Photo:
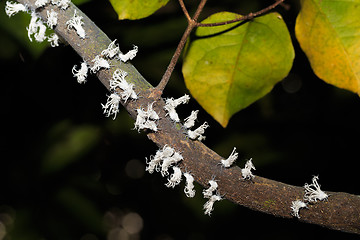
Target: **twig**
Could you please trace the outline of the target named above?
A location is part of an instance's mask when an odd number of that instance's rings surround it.
[[[212,27],[230,24],[233,23],[246,20],[250,20],[258,16],[268,12],[273,9],[284,1],[285,0],[278,0],[278,1],[271,5],[261,10],[254,13],[250,13],[244,16],[231,20],[222,22],[212,23],[201,23],[197,22],[196,25],[196,27]]]
[[[155,89],[157,95],[160,97],[163,91],[168,83],[172,73],[180,56],[182,51],[191,32],[196,26],[197,22],[196,22],[207,1],[208,0],[201,0],[201,1],[192,19],[190,17],[182,0],[179,0],[182,9],[183,9],[184,13],[188,20],[188,25],[182,37],[172,58],[160,82]]]
[[[184,0],[179,0],[180,5],[182,10],[183,10],[184,14],[186,17],[188,21],[189,22],[193,21],[192,20],[189,14],[183,1]]]
[[[241,169],[235,166],[225,170],[219,166],[222,157],[217,154],[202,143],[188,139],[183,132],[174,126],[170,119],[165,117],[165,112],[163,108],[166,103],[160,98],[154,105],[154,110],[159,113],[160,119],[158,123],[160,131],[148,133],[148,138],[161,147],[167,145],[181,150],[184,159],[180,166],[191,172],[197,182],[206,187],[208,180],[212,179],[214,172],[218,181],[218,190],[226,198],[235,203],[254,210],[285,218],[292,218],[291,211],[291,202],[298,199],[302,199],[304,192],[303,187],[298,187],[257,176],[251,181],[241,180]],[[360,234],[360,196],[345,193],[327,192],[330,196],[328,201],[309,205],[307,209],[301,212],[301,221],[347,232]],[[110,44],[111,40],[84,14],[76,6],[71,3],[69,9],[64,11],[53,8],[58,14],[58,24],[54,30],[77,51],[84,60],[92,59]],[[124,104],[125,109],[129,112],[133,119],[136,119],[136,109],[154,101],[148,98],[152,87],[131,64],[124,64],[118,61],[113,61],[113,69],[120,68],[130,73],[126,79],[136,85],[136,89],[142,97],[137,100]],[[72,31],[68,31],[65,22],[72,16],[74,8],[83,19],[87,35],[87,39],[79,39]],[[100,81],[109,89],[109,80],[112,76],[112,70],[100,70],[97,75]],[[35,9],[35,0],[16,0],[32,9]],[[48,6],[38,12],[45,21],[47,17],[46,11],[52,7]]]

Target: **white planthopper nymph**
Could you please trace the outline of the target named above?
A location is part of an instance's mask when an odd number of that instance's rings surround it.
[[[110,90],[111,90],[115,91],[118,87],[119,88],[124,92],[121,92],[121,96],[125,103],[126,103],[129,98],[133,99],[134,100],[138,99],[138,97],[134,89],[134,84],[130,83],[128,83],[125,79],[126,75],[127,77],[127,72],[124,71],[120,69],[116,69],[111,80],[110,81]]]
[[[111,93],[113,94],[109,95],[107,101],[105,105],[101,104],[103,109],[104,109],[104,113],[108,118],[110,115],[114,115],[113,120],[115,119],[117,114],[119,111],[120,96],[115,93]]]
[[[76,9],[75,11],[74,9],[74,14],[72,18],[66,22],[67,27],[70,31],[71,28],[75,29],[76,32],[78,36],[82,39],[84,39],[86,34],[85,35],[85,31],[82,25],[84,24],[82,20],[84,18],[81,16],[77,15]]]
[[[7,1],[6,4],[5,8],[5,12],[9,17],[13,16],[19,12],[26,12],[27,10],[26,6],[20,3],[13,2]]]
[[[320,189],[320,186],[317,181],[319,179],[318,176],[314,176],[312,180],[312,184],[307,184],[307,182],[304,186],[305,189],[304,200],[310,202],[317,202],[317,200],[322,201],[322,200],[326,200],[328,197],[328,195]]]
[[[203,135],[205,131],[205,129],[209,127],[208,123],[206,122],[205,121],[202,125],[193,131],[192,130],[188,130],[187,135],[188,133],[189,138],[193,140],[197,140],[196,139],[200,141],[204,140],[207,137],[203,136]]]
[[[187,104],[190,99],[190,97],[189,96],[185,94],[185,95],[177,99],[169,98],[165,100],[165,104],[164,108],[167,112],[167,116],[168,114],[170,118],[171,119],[176,122],[180,122],[180,120],[177,113],[175,109],[178,105],[183,104]]]
[[[182,176],[182,172],[180,168],[175,166],[173,167],[172,168],[174,172],[175,173],[171,174],[169,180],[168,178],[168,183],[164,184],[168,187],[172,187],[173,189],[176,185],[180,184]]]
[[[41,42],[45,40],[46,38],[45,34],[46,30],[46,26],[44,25],[42,21],[35,12],[32,12],[31,14],[31,18],[28,28],[27,26],[29,40],[32,42],[32,37],[30,36],[34,35],[36,41]]]
[[[208,182],[210,185],[211,186],[207,189],[205,189],[204,188],[203,193],[204,198],[210,198],[213,194],[213,192],[217,190],[218,186],[217,182],[215,180],[211,180]]]
[[[163,151],[158,149],[155,155],[156,156],[150,156],[150,161],[147,161],[147,158],[146,161],[146,162],[148,165],[145,170],[149,172],[151,174],[155,171],[153,170],[160,171],[161,162],[163,159]]]
[[[135,45],[133,45],[133,49],[129,51],[125,54],[122,54],[120,51],[119,54],[118,53],[117,58],[121,60],[123,62],[127,62],[128,60],[132,60],[136,55],[138,51],[138,47]]]
[[[228,158],[226,159],[221,160],[222,167],[223,166],[225,167],[228,168],[235,162],[238,157],[238,153],[236,152],[234,151],[236,151],[236,147],[235,146],[232,152]]]
[[[141,108],[136,109],[137,113],[137,117],[135,123],[135,129],[137,129],[139,131],[143,129],[149,129],[156,132],[157,130],[157,126],[155,121],[159,119],[159,118],[158,114],[154,111],[152,107],[153,103],[149,103],[146,111]]]
[[[196,192],[194,188],[194,178],[190,173],[186,172],[183,174],[186,179],[186,184],[184,190],[185,195],[190,198],[194,197],[195,196],[195,192]]]
[[[49,3],[51,1],[47,0],[36,0],[35,5],[37,8],[43,7]]]
[[[160,149],[156,152],[155,156],[150,156],[150,161],[147,161],[148,166],[146,167],[146,171],[150,172],[148,173],[153,173],[154,171],[161,172],[162,176],[166,176],[169,175],[168,170],[169,167],[176,164],[183,159],[182,155],[178,152],[176,152],[174,148],[173,148],[166,145],[162,148],[164,149]]]
[[[57,23],[58,17],[57,19],[58,13],[56,12],[52,9],[49,11],[47,11],[47,23],[48,27],[53,29],[57,24]]]
[[[195,121],[196,121],[199,110],[194,110],[196,111],[192,111],[189,117],[185,118],[185,121],[184,126],[186,129],[190,129],[191,128],[195,125]]]
[[[150,160],[149,162],[147,161],[148,166],[146,167],[146,171],[147,171],[152,174],[155,169],[158,173],[161,169],[161,163],[165,158],[170,157],[175,153],[175,149],[166,145],[161,149],[157,150],[155,156],[150,156]]]
[[[163,176],[167,176],[168,174],[168,168],[173,165],[176,164],[182,160],[184,160],[183,159],[182,155],[178,152],[174,152],[174,154],[173,155],[169,157],[165,157],[163,160],[161,167],[161,175]]]
[[[108,58],[112,58],[116,56],[119,52],[120,50],[118,45],[114,43],[116,42],[116,38],[114,41],[109,44],[108,48],[102,51],[101,54],[103,56]]]
[[[52,33],[48,38],[48,42],[50,42],[50,44],[52,47],[56,47],[59,46],[59,37],[56,33]]]
[[[307,208],[307,204],[304,202],[300,200],[295,200],[297,201],[292,201],[291,209],[292,211],[292,215],[298,218],[300,218],[299,214],[299,210],[302,208]]]
[[[241,169],[242,177],[243,179],[250,180],[254,178],[255,176],[252,174],[251,169],[256,170],[256,169],[252,162],[252,158],[248,160],[245,165],[245,168]]]
[[[102,68],[109,69],[110,67],[110,65],[107,60],[98,55],[91,61],[93,62],[93,66],[90,69],[92,73],[96,73],[97,72]]]
[[[81,66],[79,70],[76,70],[76,65],[72,68],[72,72],[75,78],[76,76],[78,83],[83,84],[81,83],[86,83],[86,79],[88,71],[88,67],[86,62],[85,61],[81,63]]]
[[[45,35],[47,27],[43,23],[40,19],[37,24],[38,24],[37,27],[38,25],[38,30],[34,35],[35,40],[38,42],[43,42],[47,37]]]
[[[69,6],[71,2],[70,0],[51,0],[51,2],[52,4],[57,6],[63,10],[66,10]]]
[[[147,110],[147,117],[153,120],[159,120],[160,118],[156,112],[153,108],[153,106],[154,102],[153,102],[149,104],[148,103]]]
[[[213,206],[216,201],[218,201],[222,200],[222,197],[216,194],[212,195],[211,195],[208,201],[205,203],[203,207],[205,211],[204,213],[210,216],[213,210]]]

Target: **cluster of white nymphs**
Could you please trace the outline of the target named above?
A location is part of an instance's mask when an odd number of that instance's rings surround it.
[[[161,170],[161,164],[164,160],[165,159],[172,156],[175,152],[175,149],[166,145],[161,149],[157,150],[155,156],[150,156],[150,162],[149,160],[148,162],[146,158],[146,162],[148,165],[146,168],[146,172],[147,170],[151,175],[154,171],[154,170],[158,172]]]
[[[165,145],[162,149],[157,150],[156,154],[154,156],[150,156],[150,160],[146,159],[147,166],[145,170],[152,174],[154,171],[161,172],[162,177],[170,175],[168,171],[171,166],[174,172],[168,177],[168,181],[165,185],[173,188],[180,183],[182,179],[182,175],[184,175],[186,182],[184,190],[185,195],[191,198],[195,196],[194,179],[192,175],[188,172],[182,173],[181,169],[177,166],[176,166],[179,162],[183,160],[182,155],[173,148],[169,146]]]
[[[330,196],[324,192],[320,189],[320,186],[317,181],[319,179],[318,176],[314,176],[312,180],[312,183],[310,184],[305,183],[304,187],[305,189],[304,197],[304,201],[298,200],[292,202],[291,211],[292,209],[292,215],[298,218],[300,218],[299,213],[299,209],[307,207],[307,203],[314,203],[318,201],[322,201],[325,200]]]
[[[127,53],[129,57],[125,59],[120,51],[119,47],[116,43],[116,39],[108,45],[110,46],[105,49],[91,61],[93,63],[90,69],[92,73],[96,73],[101,69],[110,69],[109,59],[116,59],[121,60],[125,62],[130,59],[133,59],[136,55],[138,49],[135,45],[133,50],[131,50]],[[128,98],[137,99],[137,95],[133,89],[134,85],[132,84],[128,84],[125,78],[127,75],[127,73],[119,69],[114,72],[113,77],[110,81],[110,90],[115,91],[116,88],[119,88],[123,90],[121,94],[122,99],[126,102]],[[74,17],[67,22],[68,28],[73,27],[77,32],[81,38],[85,38],[85,32],[82,27],[82,17],[77,15],[75,10]],[[77,77],[79,83],[85,83],[83,76],[87,76],[80,73],[85,73],[85,64],[82,72],[80,69],[78,75],[75,75],[73,70],[74,77]],[[80,77],[80,82],[79,79],[79,75]]]
[[[235,146],[232,152],[228,158],[226,159],[221,160],[221,163],[223,167],[228,168],[236,161],[238,157],[238,153],[236,152],[236,148]]]
[[[82,20],[84,18],[81,16],[77,15],[76,9],[75,11],[74,9],[74,14],[72,18],[66,22],[66,24],[69,31],[71,28],[75,29],[75,30],[77,34],[80,38],[84,39],[86,34],[84,29],[82,25],[84,24]]]
[[[176,164],[182,160],[183,160],[183,158],[180,153],[175,151],[175,149],[169,146],[165,145],[162,149],[157,150],[155,156],[150,156],[150,161],[147,161],[148,166],[146,167],[146,171],[150,172],[148,173],[153,173],[154,171],[161,172],[162,176],[166,176],[169,175],[168,170],[169,167]]]
[[[194,130],[191,130],[191,129],[195,124],[197,117],[199,111],[197,110],[194,111],[192,111],[189,117],[185,118],[185,120],[184,127],[189,130],[187,130],[187,134],[190,139],[194,140],[198,139],[197,140],[201,141],[205,139],[207,137],[203,136],[205,129],[209,127],[208,123],[206,122],[204,122],[201,126]]]
[[[165,104],[164,108],[167,112],[167,116],[168,114],[170,118],[171,119],[176,122],[180,122],[179,116],[178,115],[175,109],[178,106],[181,104],[187,104],[190,99],[189,95],[185,94],[185,95],[177,99],[172,98],[168,98],[165,100]]]
[[[113,78],[110,82],[110,90],[114,92],[109,96],[105,105],[102,104],[102,108],[104,109],[104,113],[108,118],[110,115],[114,115],[113,119],[115,119],[117,114],[119,111],[119,104],[121,99],[126,102],[129,98],[136,99],[138,98],[133,88],[133,84],[129,84],[125,79],[127,73],[119,69],[118,69],[113,73]],[[138,118],[137,121],[139,125],[139,129],[142,128],[149,128],[155,131],[157,131],[156,123],[152,120],[157,120],[160,118],[152,108],[152,104],[149,104],[148,107],[147,112],[144,111],[139,114],[138,110]],[[85,80],[87,69],[86,63],[84,61],[80,70],[73,75],[79,74],[78,79],[79,83],[79,78],[83,81]],[[99,62],[95,62],[92,68],[97,69],[96,71],[101,68],[107,66],[101,65],[100,59]],[[116,91],[117,87],[123,90],[119,95]],[[141,120],[139,117],[140,116],[144,117]],[[102,57],[97,56],[98,60]],[[83,67],[84,71],[82,72]],[[73,72],[74,74],[74,67]]]
[[[252,162],[252,158],[250,159],[245,163],[245,166],[242,170],[241,168],[242,178],[245,179],[250,180],[254,178],[255,176],[252,174],[251,169],[256,170],[256,169]]]
[[[210,187],[206,189],[203,190],[203,194],[204,198],[210,199],[204,204],[203,208],[205,211],[204,213],[210,216],[212,211],[213,211],[213,206],[216,201],[218,201],[222,200],[222,198],[217,192],[218,185],[216,181],[215,180],[211,180],[207,183],[209,183]]]
[[[110,90],[114,91],[118,88],[122,90],[121,94],[120,94],[123,101],[126,103],[129,98],[133,99],[134,100],[138,99],[138,97],[134,89],[134,84],[130,83],[128,83],[125,79],[128,73],[120,69],[116,69],[113,74],[113,78],[110,81]],[[154,119],[157,120],[159,119]]]
[[[41,19],[36,13],[35,11],[31,11],[31,18],[29,26],[27,28],[29,40],[32,41],[32,35],[37,42],[42,42],[47,39],[50,43],[52,47],[58,46],[59,37],[53,32],[50,36],[46,36],[46,26]],[[13,16],[19,12],[30,12],[30,10],[24,5],[20,3],[16,3],[8,1],[6,2],[5,11],[9,17]],[[52,9],[49,11],[47,11],[47,20],[46,24],[47,24],[49,28],[54,28],[57,24],[57,13]],[[67,9],[69,0],[60,0],[58,1],[52,1],[53,5],[61,4],[62,9]],[[51,1],[48,0],[37,0],[34,5],[38,8],[43,7]]]
[[[132,50],[129,51],[125,54],[121,53],[119,46],[116,43],[116,38],[114,41],[109,44],[108,48],[102,51],[101,54],[103,56],[110,59],[114,58],[123,62],[126,62],[133,59],[136,55],[138,51],[138,47],[134,45]]]
[[[137,113],[137,117],[135,123],[135,127],[133,128],[138,130],[138,132],[143,129],[149,129],[155,132],[159,129],[157,129],[156,121],[160,119],[158,115],[153,108],[153,103],[149,103],[146,111],[144,109],[140,108],[136,109]]]
[[[190,130],[195,124],[196,118],[197,120],[198,110],[194,111],[192,111],[189,117],[185,118],[184,128],[188,129],[187,134],[189,138],[193,140],[197,140],[201,141],[205,139],[207,137],[203,136],[205,129],[209,127],[208,123],[204,122],[201,126],[194,130]],[[169,98],[165,99],[165,104],[164,109],[166,110],[167,114],[170,118],[172,120],[176,122],[180,122],[179,116],[178,115],[176,111],[176,107],[177,107],[181,104],[185,104],[189,102],[190,98],[189,95],[185,94],[185,95],[179,98],[175,99],[173,98]]]
[[[126,103],[129,98],[135,100],[139,99],[134,89],[134,84],[127,82],[125,78],[128,74],[124,71],[120,69],[116,69],[113,74],[112,78],[109,82],[110,87],[110,91],[114,92],[109,96],[115,96],[112,98],[109,97],[106,105],[102,105],[104,109],[104,112],[108,117],[110,114],[114,114],[114,120],[118,111],[120,99]],[[110,43],[108,47],[104,50],[92,60],[93,64],[90,69],[92,73],[96,73],[98,71],[103,68],[107,69],[111,68],[108,59],[114,59],[112,58],[119,59],[125,62],[135,57],[138,49],[135,45],[133,50],[129,51],[129,57],[126,59],[122,59],[123,54],[120,51],[119,47],[116,43],[116,39]],[[153,103],[148,105],[147,111],[141,109],[137,109],[137,118],[135,124],[135,129],[141,130],[146,128],[157,132],[157,127],[155,121],[160,119],[157,114],[152,108]],[[122,92],[118,93],[119,90],[122,90]],[[84,75],[80,75],[81,78]]]

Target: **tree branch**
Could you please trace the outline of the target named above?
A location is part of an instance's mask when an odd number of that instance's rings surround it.
[[[193,18],[191,19],[188,13],[182,0],[179,0],[180,4],[188,20],[188,25],[182,37],[172,58],[168,66],[166,71],[163,76],[160,82],[156,88],[156,94],[157,94],[159,98],[165,88],[170,79],[172,73],[180,56],[182,51],[191,32],[197,24],[197,20],[207,1],[208,0],[201,0],[201,1],[195,13]]]
[[[240,168],[235,166],[228,169],[222,168],[219,164],[222,157],[198,141],[193,141],[188,138],[180,126],[165,116],[163,99],[154,99],[151,95],[152,87],[130,63],[123,63],[115,60],[111,62],[113,67],[109,70],[101,70],[96,74],[105,87],[109,90],[109,81],[115,68],[119,68],[129,73],[127,80],[136,85],[136,91],[142,96],[138,100],[129,102],[123,105],[133,118],[136,118],[136,109],[156,100],[153,106],[161,118],[158,123],[159,131],[147,133],[148,138],[161,147],[166,144],[181,152],[184,159],[181,163],[181,167],[191,172],[197,182],[206,187],[208,182],[215,175],[219,185],[218,190],[227,199],[235,203],[254,210],[285,218],[292,218],[290,207],[293,200],[303,199],[304,191],[303,187],[292,186],[258,176],[252,181],[246,181],[242,180]],[[58,23],[54,31],[68,42],[83,59],[90,63],[92,59],[110,44],[111,40],[85,15],[76,7],[76,6],[72,5],[65,11],[51,5],[38,10],[39,15],[46,21],[46,11],[52,8],[58,12]],[[300,213],[301,221],[347,232],[360,234],[360,196],[343,193],[327,192],[330,196],[327,201],[309,205],[309,209],[302,209]],[[68,30],[65,23],[72,17],[75,9],[83,18],[86,35],[86,39],[80,39],[73,30]],[[21,4],[26,4],[30,9],[35,9],[34,0],[18,0]]]
[[[250,13],[244,16],[234,19],[228,21],[213,23],[201,23],[197,22],[196,25],[196,27],[212,27],[225,25],[241,21],[250,20],[258,16],[268,12],[273,9],[280,4],[284,2],[284,0],[277,0],[275,3],[269,6],[254,13]]]

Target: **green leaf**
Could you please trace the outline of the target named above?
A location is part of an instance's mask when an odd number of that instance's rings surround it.
[[[354,0],[341,1],[335,0],[307,0],[302,2],[302,7],[296,21],[295,33],[301,47],[307,56],[316,75],[327,83],[352,91],[358,94],[360,93],[360,0]]]
[[[270,13],[245,23],[236,23],[223,26],[198,28],[196,32],[197,38],[190,45],[186,54],[182,70],[186,85],[192,95],[207,112],[225,128],[231,116],[268,93],[276,83],[286,77],[291,68],[294,57],[294,52],[291,40],[286,26],[281,17],[278,13]],[[221,22],[241,17],[237,13],[221,12],[211,16],[202,22],[207,23]]]
[[[109,0],[112,5],[115,11],[117,12],[119,20],[126,19],[130,19],[132,20],[144,18],[149,16],[159,9],[167,4],[169,0]]]

